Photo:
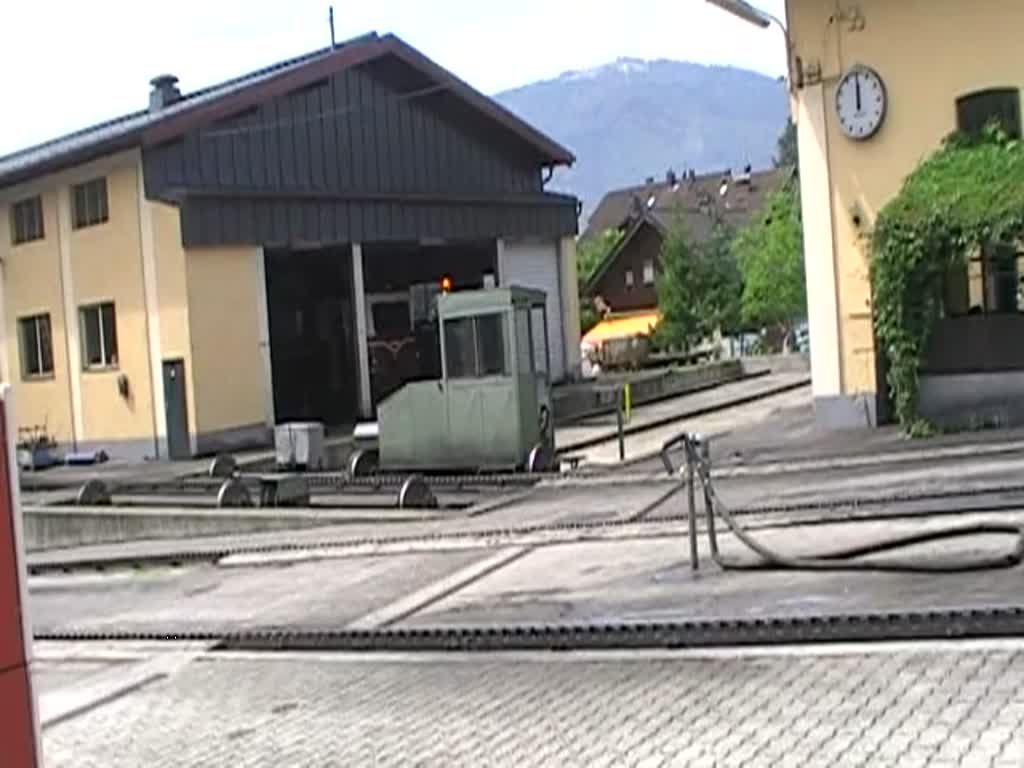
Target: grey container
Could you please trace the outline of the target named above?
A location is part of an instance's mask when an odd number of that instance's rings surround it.
[[[319,422],[293,422],[275,426],[275,445],[276,463],[279,468],[290,469],[319,470],[323,468],[324,454],[324,425]]]

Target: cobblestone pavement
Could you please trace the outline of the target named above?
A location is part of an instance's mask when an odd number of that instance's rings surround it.
[[[358,657],[322,655],[206,656],[169,677],[44,731],[46,766],[343,766],[619,766],[653,768],[660,766],[1024,766],[1024,652],[1019,645],[947,646],[901,646],[888,652],[807,650],[795,653],[616,655]]]

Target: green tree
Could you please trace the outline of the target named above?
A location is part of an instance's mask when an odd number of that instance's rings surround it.
[[[730,332],[739,321],[740,274],[730,248],[731,232],[723,225],[717,224],[709,241],[699,244],[693,243],[681,217],[677,217],[662,245],[660,256],[660,270],[656,282],[660,319],[655,340],[662,346],[677,345],[689,350],[714,335],[716,331]]]
[[[716,328],[726,337],[743,331],[742,304],[743,280],[741,271],[733,250],[735,231],[723,224],[713,228],[712,237],[704,247],[713,277],[713,284],[717,293],[715,300],[716,314]]]
[[[589,331],[601,321],[601,318],[590,300],[582,299],[580,305],[580,328],[581,336],[585,336]]]
[[[581,294],[580,317],[581,333],[585,334],[601,320],[591,301],[581,295],[584,289],[599,268],[619,244],[623,237],[623,233],[615,228],[609,228],[595,237],[584,241],[580,241],[577,248],[577,266],[578,286]]]
[[[783,339],[791,332],[796,322],[806,316],[806,295],[799,193],[793,181],[769,197],[763,216],[740,231],[733,244],[733,250],[743,276],[743,287],[741,305],[741,322],[748,328],[774,328]]]
[[[776,155],[774,159],[775,168],[795,166],[798,164],[798,140],[796,124],[791,120],[787,120],[786,126],[777,141]]]
[[[622,240],[623,233],[616,228],[608,228],[594,237],[587,240],[581,240],[577,249],[577,263],[578,279],[581,290],[590,280],[600,266]]]

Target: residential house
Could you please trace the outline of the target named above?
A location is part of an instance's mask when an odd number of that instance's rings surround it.
[[[698,175],[690,171],[679,176],[670,170],[662,181],[650,179],[643,185],[611,191],[605,195],[589,220],[583,239],[594,237],[610,229],[621,231],[622,239],[589,279],[583,289],[584,298],[605,309],[607,316],[584,340],[592,343],[655,326],[658,321],[656,279],[660,270],[659,255],[667,234],[677,221],[681,222],[693,243],[705,243],[711,236],[717,223],[735,230],[742,228],[764,207],[767,197],[780,188],[792,174],[790,167],[753,172],[748,168],[741,173],[724,172]]]

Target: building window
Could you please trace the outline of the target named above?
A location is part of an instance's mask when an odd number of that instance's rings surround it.
[[[508,375],[508,368],[504,342],[503,324],[504,314],[492,314],[469,318],[458,318],[444,322],[446,368],[448,378],[453,379]]]
[[[106,178],[101,177],[81,184],[76,185],[72,188],[73,196],[73,222],[75,230],[108,221],[108,204]]]
[[[1004,131],[1013,138],[1021,138],[1022,130],[1020,91],[1015,88],[1001,88],[975,92],[959,98],[956,103],[958,128],[961,132],[972,135],[978,135],[990,122],[998,121]]]
[[[1024,252],[1019,252],[1013,245],[995,245],[975,251],[969,258],[966,267],[956,264],[946,275],[944,304],[947,317],[984,314],[1000,314],[1024,312]]]
[[[117,367],[118,361],[116,323],[114,303],[104,303],[80,308],[83,363],[84,369],[99,369]]]
[[[646,260],[643,265],[643,281],[645,285],[653,285],[655,281],[655,275],[654,260]]]
[[[38,315],[19,319],[18,321],[22,377],[28,379],[53,376],[52,338],[50,318],[49,314]]]
[[[628,268],[625,272],[625,285],[627,289],[633,288],[635,283],[633,270]]]
[[[13,245],[44,238],[43,212],[42,203],[39,195],[14,203],[10,209],[11,217],[11,232]]]

